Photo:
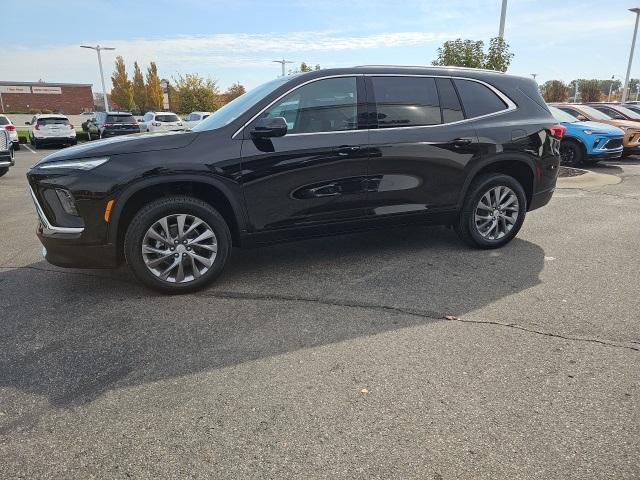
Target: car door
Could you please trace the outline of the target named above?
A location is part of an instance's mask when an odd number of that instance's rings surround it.
[[[316,79],[301,85],[276,101],[244,129],[242,149],[243,188],[250,222],[256,231],[309,225],[357,219],[365,216],[368,133],[365,124],[364,84],[360,75]],[[264,117],[284,117],[288,127],[286,135],[277,138],[253,139],[250,132],[257,119]]]
[[[368,101],[371,119],[370,144],[369,186],[371,213],[376,216],[419,214],[455,207],[465,180],[465,167],[476,151],[478,142],[473,124],[465,119],[461,103],[451,79],[423,76],[385,75],[371,75],[366,78]]]

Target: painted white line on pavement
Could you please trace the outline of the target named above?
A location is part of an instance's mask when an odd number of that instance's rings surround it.
[[[25,148],[31,152],[33,154],[37,153],[32,149],[32,148],[25,144],[20,145]]]

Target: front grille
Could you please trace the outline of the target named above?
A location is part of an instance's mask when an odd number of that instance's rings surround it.
[[[611,139],[602,147],[605,149],[615,149],[619,148],[623,146],[623,142],[622,138],[614,138],[616,139]]]

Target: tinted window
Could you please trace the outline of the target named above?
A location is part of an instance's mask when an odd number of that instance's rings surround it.
[[[345,77],[320,80],[303,86],[285,96],[266,112],[264,116],[275,117],[285,117],[290,133],[307,133],[352,130],[357,129],[357,86],[355,77]]]
[[[438,90],[442,112],[443,123],[449,123],[465,119],[461,107],[460,102],[452,82],[450,79],[441,78],[437,78],[436,82]]]
[[[594,108],[599,111],[615,119],[625,119],[625,116],[618,112],[613,109],[606,107],[595,106]]]
[[[41,118],[37,120],[38,125],[67,125],[69,124],[69,120],[65,118]]]
[[[9,120],[6,118],[8,117],[0,116],[0,125],[9,125]]]
[[[131,115],[108,115],[106,119],[106,123],[132,124],[135,123],[135,118]]]
[[[161,115],[157,115],[155,116],[155,120],[159,122],[177,122],[179,121],[178,117],[174,114],[163,114]]]
[[[383,128],[430,125],[438,124],[442,121],[435,82],[434,78],[418,77],[373,77],[372,80],[378,118],[378,128]]]
[[[472,118],[497,112],[506,109],[507,105],[490,89],[482,84],[474,81],[464,80],[454,80],[456,86],[463,104],[467,118]]]
[[[570,108],[562,107],[558,107],[560,110],[568,114],[577,119],[581,114],[575,110],[574,110]]]

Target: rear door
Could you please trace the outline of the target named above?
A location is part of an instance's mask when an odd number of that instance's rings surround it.
[[[455,207],[465,179],[465,167],[478,148],[478,141],[472,122],[466,121],[459,97],[451,79],[438,77],[391,75],[372,75],[367,78],[368,101],[371,114],[369,183],[370,201],[373,215],[382,216],[425,213]]]
[[[297,88],[278,100],[260,116],[285,117],[288,127],[287,135],[277,138],[256,140],[250,137],[251,123],[244,130],[242,153],[243,186],[249,217],[254,230],[259,231],[357,219],[366,216],[366,188],[368,134],[365,123],[364,84],[361,76],[343,76],[314,80]]]

